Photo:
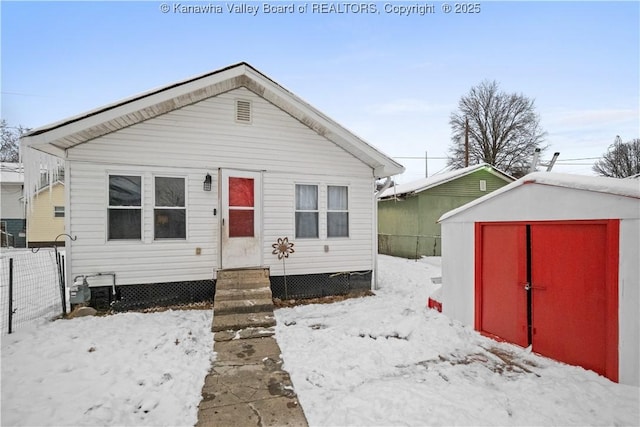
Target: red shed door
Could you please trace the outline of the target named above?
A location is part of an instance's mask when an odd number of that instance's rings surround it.
[[[607,355],[607,323],[617,319],[607,319],[607,285],[606,268],[607,246],[607,225],[603,223],[566,224],[535,224],[531,226],[532,316],[533,331],[532,342],[534,352],[571,364],[578,365],[605,375]]]
[[[480,281],[476,283],[476,328],[484,333],[496,336],[507,341],[526,347],[527,343],[527,297],[525,288],[526,282],[526,225],[500,224],[480,224],[476,232],[476,236],[481,246],[480,255],[481,259],[475,261],[481,263],[479,274]]]
[[[522,346],[532,345],[534,352],[567,363],[581,366],[606,376],[614,381],[618,380],[618,260],[619,222],[615,220],[596,220],[592,221],[567,221],[520,223],[476,223],[476,288],[475,321],[477,330]]]

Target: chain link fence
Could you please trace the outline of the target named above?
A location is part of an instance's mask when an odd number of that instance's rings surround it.
[[[0,255],[0,330],[2,334],[10,333],[22,327],[52,319],[66,313],[66,301],[64,259],[64,253],[51,248],[42,248],[34,252],[29,249],[23,249],[3,250]]]
[[[408,235],[390,234],[378,233],[378,253],[388,255],[412,259],[418,259],[424,256],[441,256],[441,235]]]

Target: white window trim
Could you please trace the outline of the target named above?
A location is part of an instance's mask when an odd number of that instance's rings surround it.
[[[188,241],[189,236],[188,217],[188,177],[183,175],[159,174],[154,174],[152,177],[152,193],[153,205],[151,218],[152,224],[153,242],[183,242]],[[157,238],[155,235],[155,213],[156,209],[177,210],[184,210],[185,214],[185,238],[178,237],[174,238]],[[157,206],[156,201],[156,178],[179,178],[184,180],[184,207]]]
[[[66,211],[65,206],[54,206],[53,213],[54,218],[64,218],[65,216]],[[56,215],[60,213],[63,215]],[[57,209],[60,208],[61,208],[61,210]]]
[[[293,230],[292,234],[296,240],[306,240],[311,241],[316,240],[320,240],[322,235],[321,232],[322,229],[321,224],[322,218],[321,211],[321,196],[322,184],[315,182],[294,182],[293,191],[293,208],[294,212],[293,219]],[[298,237],[296,227],[296,212],[309,212],[318,214],[318,218],[317,231],[318,235],[315,237]],[[297,195],[296,188],[298,185],[315,186],[317,189],[317,201],[316,199],[317,209],[315,210],[297,210]]]
[[[351,190],[350,185],[346,184],[340,184],[330,183],[325,186],[325,190],[326,206],[325,213],[324,217],[326,222],[326,238],[332,240],[337,240],[342,239],[346,240],[351,238],[351,222],[350,207],[352,206],[351,199]],[[329,236],[328,233],[329,228],[328,221],[328,215],[330,212],[347,213],[348,215],[347,232],[347,236]],[[347,187],[347,210],[329,210],[329,187]]]
[[[297,240],[311,241],[315,240],[326,241],[348,240],[352,238],[352,190],[350,183],[320,182],[315,182],[295,181],[293,188],[293,218],[292,231],[291,235]],[[318,214],[318,237],[296,237],[296,231],[295,216],[296,212],[314,212]],[[317,203],[318,209],[313,211],[309,210],[304,210],[298,211],[296,208],[296,185],[309,185],[316,186],[318,191],[318,198]],[[344,236],[328,237],[328,212],[345,212],[349,214],[348,231],[348,236]],[[329,210],[328,205],[329,186],[342,187],[347,187],[347,210]]]
[[[144,200],[145,179],[143,174],[139,172],[113,171],[108,171],[107,173],[105,197],[106,211],[107,214],[105,220],[105,241],[111,244],[138,244],[144,242],[144,225],[145,221]],[[109,239],[109,209],[140,209],[141,221],[140,239]],[[109,200],[110,196],[110,176],[135,176],[141,178],[140,186],[141,196],[140,206],[110,206]]]

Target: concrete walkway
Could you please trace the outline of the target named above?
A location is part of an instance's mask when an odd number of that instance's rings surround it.
[[[288,373],[282,369],[281,351],[273,335],[263,332],[261,336],[250,335],[246,338],[220,341],[217,332],[214,347],[217,356],[213,368],[207,376],[202,391],[202,400],[199,407],[197,427],[213,426],[217,427],[232,426],[307,426],[308,423],[295,393]]]

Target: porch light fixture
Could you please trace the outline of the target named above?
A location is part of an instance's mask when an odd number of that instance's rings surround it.
[[[205,179],[203,183],[203,190],[206,191],[211,191],[212,182],[212,178],[210,174],[208,172],[205,177]]]

